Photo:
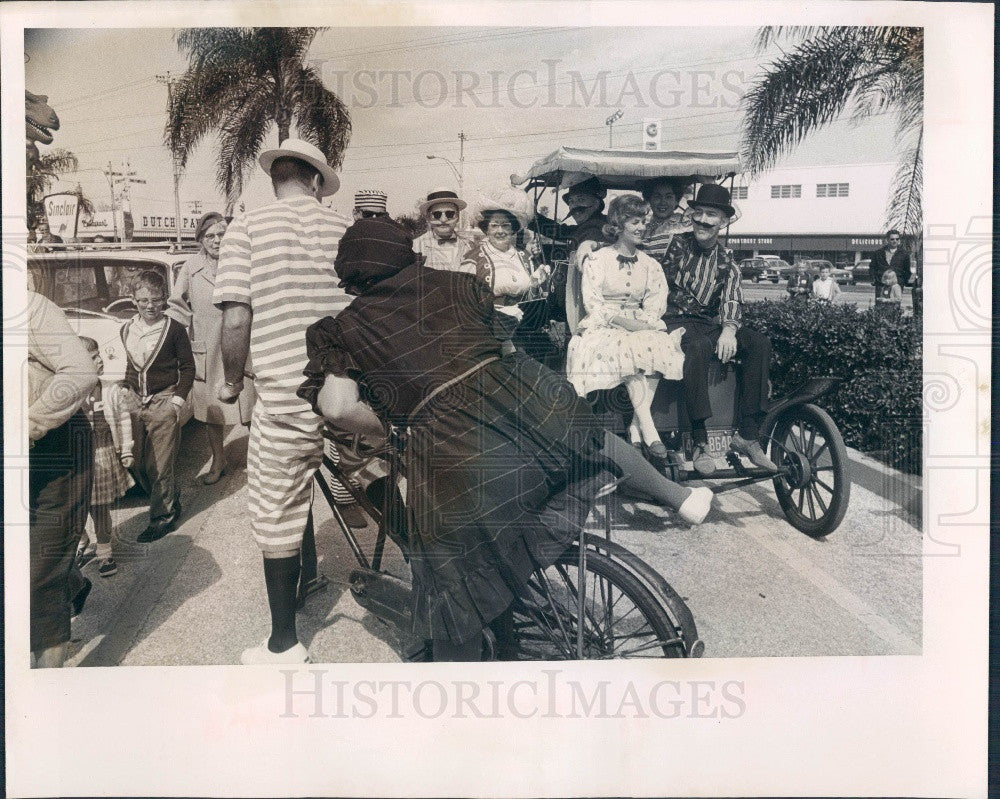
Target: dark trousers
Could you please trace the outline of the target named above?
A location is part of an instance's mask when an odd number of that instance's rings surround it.
[[[180,440],[180,428],[176,406],[171,400],[172,392],[168,391],[155,395],[144,407],[136,394],[129,392],[129,409],[133,428],[134,446],[137,461],[149,482],[150,504],[150,524],[161,526],[175,521],[179,515],[179,492],[176,485],[175,467]]]
[[[30,645],[33,652],[70,641],[71,602],[83,585],[83,579],[75,565],[75,556],[88,513],[93,473],[93,443],[91,426],[84,413],[78,412],[74,417],[36,442],[29,455],[30,619]]]
[[[723,328],[717,323],[692,317],[666,319],[668,333],[682,326],[685,330],[681,343],[684,354],[683,379],[686,405],[690,419],[695,422],[706,420],[713,415],[708,390],[708,369],[710,360],[715,358],[717,343]],[[737,401],[741,428],[752,427],[761,421],[768,398],[769,369],[771,354],[771,343],[769,337],[742,326],[736,333],[739,386]],[[740,429],[741,435],[757,436],[757,430]]]

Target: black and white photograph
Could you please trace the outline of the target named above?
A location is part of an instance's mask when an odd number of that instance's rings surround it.
[[[185,727],[181,708],[196,705],[191,740],[175,729],[168,750],[189,759],[196,739],[212,742],[224,760],[263,756],[243,739],[253,728],[290,757],[257,783],[231,765],[156,778],[104,751],[114,773],[40,777],[9,763],[19,795],[180,795],[719,795],[805,793],[985,795],[985,774],[967,766],[983,742],[902,768],[931,745],[931,709],[953,708],[955,729],[974,730],[985,705],[985,638],[991,298],[991,117],[960,114],[991,96],[986,82],[961,87],[957,34],[983,28],[992,8],[957,2],[950,20],[916,3],[876,3],[870,19],[845,2],[790,15],[791,6],[743,3],[501,4],[331,10],[182,3],[65,5],[64,16],[19,2],[3,15],[6,658],[8,677],[40,693],[21,741],[40,740],[62,695],[96,679],[122,714],[113,724],[119,737],[144,696],[178,698],[165,723]],[[699,741],[696,763],[756,733],[807,767],[822,756],[786,739],[803,719],[842,746],[813,778],[769,775],[750,786],[737,775],[751,748],[707,782],[669,756],[677,781],[650,767],[654,741]],[[414,723],[400,761],[420,774],[411,784],[332,774],[387,750],[370,726],[319,769],[307,730],[329,745],[366,721]],[[491,742],[490,718],[508,742],[539,740],[526,721],[573,734],[523,773],[477,772],[461,741]],[[434,728],[458,755],[453,783],[408,749]],[[630,756],[603,738],[655,730]],[[17,119],[23,69],[25,162],[21,174]],[[82,730],[66,743],[95,754],[122,741],[84,742]],[[592,777],[604,757],[615,763],[619,781]],[[566,764],[531,781],[541,762],[566,755]],[[934,686],[963,676],[950,702]],[[849,733],[852,712],[880,720]],[[903,728],[913,748],[891,743],[887,731]],[[886,710],[926,691],[901,717]],[[969,46],[993,49],[988,31]]]

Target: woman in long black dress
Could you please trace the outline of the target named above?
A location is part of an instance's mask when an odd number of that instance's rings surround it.
[[[483,629],[504,613],[535,568],[550,565],[577,536],[588,515],[594,492],[619,469],[609,459],[618,451],[635,451],[607,434],[569,383],[528,357],[501,358],[500,345],[492,330],[493,298],[489,286],[471,275],[423,268],[415,261],[409,238],[397,225],[380,220],[360,220],[342,237],[336,268],[346,290],[359,295],[347,310],[312,325],[307,332],[309,362],[300,395],[337,427],[377,437],[384,433],[381,419],[411,427],[407,455],[407,502],[416,526],[411,532],[415,632],[432,641],[435,660],[479,660]],[[711,491],[681,488],[654,472],[653,485],[640,484],[641,490],[678,509],[688,521],[699,522],[709,510]]]

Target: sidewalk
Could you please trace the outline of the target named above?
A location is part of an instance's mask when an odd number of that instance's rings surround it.
[[[722,495],[708,522],[696,528],[684,527],[669,511],[624,499],[614,509],[615,538],[659,569],[692,606],[709,656],[804,654],[871,654],[920,652],[921,597],[920,528],[920,482],[850,450],[854,488],[847,520],[828,540],[815,541],[795,530],[782,518],[770,482]],[[244,468],[235,469],[213,487],[195,481],[209,455],[203,427],[192,423],[183,430],[181,474],[184,514],[180,529],[153,545],[115,544],[120,573],[109,579],[99,578],[94,561],[83,570],[95,585],[82,615],[75,620],[68,664],[72,666],[235,665],[243,649],[261,642],[270,630],[260,553],[250,535]],[[311,597],[298,617],[299,633],[315,662],[399,662],[401,643],[399,632],[357,605],[346,582],[356,561],[324,503],[315,504],[319,569],[331,580],[327,591]],[[113,513],[118,538],[133,542],[147,522],[142,498],[130,499]],[[246,434],[241,428],[227,445],[231,463],[245,463]],[[388,545],[389,569],[403,577],[408,570],[394,547]],[[603,517],[598,511],[589,526],[603,531]],[[362,542],[373,539],[374,530],[362,531]]]

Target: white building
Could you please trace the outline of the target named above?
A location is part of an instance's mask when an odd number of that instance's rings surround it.
[[[897,165],[892,162],[774,169],[751,180],[746,175],[737,175],[733,189],[733,203],[740,214],[730,228],[727,246],[740,258],[763,254],[779,255],[790,263],[800,258],[824,258],[833,262],[854,263],[884,244],[886,210]]]

